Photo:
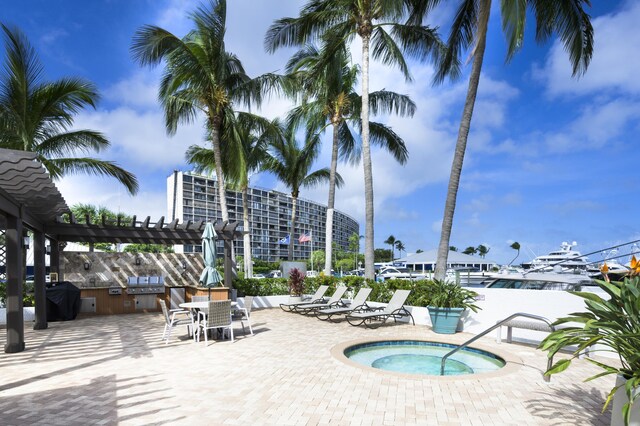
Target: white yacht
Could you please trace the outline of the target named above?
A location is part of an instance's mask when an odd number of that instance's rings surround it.
[[[623,278],[629,272],[629,268],[618,262],[618,249],[613,249],[607,252],[603,252],[603,261],[596,264],[591,264],[587,271],[588,275],[594,278],[603,278],[603,270],[605,264],[606,266],[606,272],[608,277],[612,280],[617,281]]]
[[[523,267],[538,272],[570,272],[575,273],[586,272],[589,262],[586,256],[581,255],[581,253],[572,248],[578,244],[574,241],[573,243],[562,242],[560,250],[550,252],[549,254],[536,257],[528,264],[523,264]]]

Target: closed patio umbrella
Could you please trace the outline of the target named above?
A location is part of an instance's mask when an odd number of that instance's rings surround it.
[[[222,280],[220,273],[215,269],[216,253],[216,233],[212,223],[207,223],[202,237],[202,252],[204,260],[204,269],[200,277],[199,281],[202,285],[210,288],[219,284]]]

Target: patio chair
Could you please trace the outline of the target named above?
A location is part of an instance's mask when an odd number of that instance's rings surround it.
[[[349,306],[338,306],[322,309],[318,309],[315,313],[317,318],[324,321],[329,320],[331,321],[333,316],[348,314],[355,311],[366,311],[372,309],[367,305],[366,301],[372,290],[372,288],[362,287],[355,296]]]
[[[236,307],[233,318],[233,322],[238,322],[242,325],[243,333],[246,334],[245,329],[244,322],[246,321],[250,331],[250,334],[253,335],[254,334],[252,328],[250,318],[250,314],[252,306],[253,296],[244,296],[244,304],[242,308]]]
[[[385,307],[379,310],[368,310],[356,311],[349,313],[346,318],[350,325],[358,326],[363,324],[367,327],[371,327],[376,321],[378,326],[386,322],[389,318],[393,318],[396,323],[398,318],[409,317],[415,326],[414,319],[409,311],[403,306],[410,293],[410,290],[396,290],[391,299]]]
[[[192,296],[191,298],[191,302],[206,302],[210,300],[208,296]]]
[[[324,285],[320,285],[315,294],[305,300],[298,302],[289,303],[285,304],[280,304],[281,309],[287,312],[292,312],[294,307],[305,304],[322,303],[324,300],[324,295],[328,289],[328,286]]]
[[[194,331],[194,320],[189,310],[176,309],[168,310],[165,300],[159,300],[160,305],[165,319],[165,325],[162,338],[168,345],[172,329],[179,326],[186,326],[190,336]],[[183,316],[185,318],[178,318]]]
[[[341,300],[343,296],[347,289],[347,286],[338,286],[335,291],[331,297],[327,302],[319,303],[297,305],[292,308],[294,312],[305,314],[310,314],[315,312],[316,310],[326,308],[341,306],[345,306],[344,305]]]
[[[221,329],[224,337],[224,330],[228,329],[230,332],[231,343],[234,339],[232,324],[231,307],[231,300],[224,300],[222,301],[209,301],[208,313],[206,315],[203,311],[198,312],[198,323],[199,325],[197,335],[199,340],[200,331],[204,331],[205,340],[205,344],[208,344],[208,335],[207,331],[211,329]]]

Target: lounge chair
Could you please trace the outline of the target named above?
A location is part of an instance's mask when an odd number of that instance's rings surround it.
[[[332,320],[332,317],[336,315],[341,315],[348,314],[355,311],[364,311],[372,309],[367,305],[366,301],[372,290],[371,288],[361,287],[349,306],[338,306],[322,309],[315,310],[316,317],[321,320]]]
[[[292,312],[295,307],[303,304],[307,304],[322,303],[324,300],[324,295],[328,289],[329,286],[323,285],[318,287],[316,293],[309,298],[305,300],[298,302],[289,303],[285,304],[280,304],[281,309],[287,312]]]
[[[415,326],[415,322],[411,314],[404,306],[404,304],[410,293],[410,290],[396,290],[388,304],[382,310],[371,310],[355,311],[345,316],[350,325],[358,326],[363,324],[367,327],[371,327],[374,321],[380,325],[390,318],[393,318],[396,323],[398,318],[409,317]]]
[[[319,303],[296,305],[298,306],[293,307],[293,311],[299,313],[307,314],[314,313],[316,310],[326,308],[341,306],[345,306],[344,305],[341,300],[343,296],[347,289],[347,286],[338,286],[335,291],[331,297],[327,302]]]

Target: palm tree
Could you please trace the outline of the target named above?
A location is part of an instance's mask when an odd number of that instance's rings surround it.
[[[324,168],[311,172],[312,165],[319,152],[320,142],[318,135],[306,135],[304,146],[300,147],[295,134],[295,130],[292,126],[287,127],[281,126],[282,136],[271,142],[270,155],[265,162],[265,168],[270,171],[291,191],[292,201],[292,208],[289,238],[288,259],[293,261],[293,253],[297,204],[300,188],[305,187],[312,187],[329,180],[330,176],[330,169]],[[336,173],[336,184],[339,188],[343,183],[341,176]]]
[[[469,246],[461,253],[469,255],[474,255],[479,250],[475,247],[471,246]]]
[[[405,247],[402,241],[398,240],[397,242],[396,240],[395,246],[398,250],[399,252],[399,256],[402,257],[402,252],[405,251]]]
[[[490,251],[490,248],[489,248],[484,245],[480,244],[477,248],[477,252],[481,258],[485,258],[486,254]]]
[[[391,247],[391,260],[390,260],[392,263],[395,257],[395,245],[397,241],[395,237],[392,235],[390,235],[384,242],[385,244],[389,244]]]
[[[290,119],[295,126],[305,122],[308,131],[320,133],[332,125],[332,151],[326,221],[325,228],[326,241],[325,250],[327,254],[324,268],[325,274],[329,275],[331,270],[333,218],[335,199],[335,175],[337,171],[338,156],[353,163],[359,161],[361,152],[352,131],[352,127],[361,128],[361,116],[362,99],[355,91],[359,73],[359,67],[349,65],[349,55],[345,46],[341,46],[336,52],[330,52],[326,49],[320,50],[312,45],[308,45],[292,56],[285,71],[297,82],[298,91],[302,93],[303,103],[290,112]],[[408,96],[382,90],[370,94],[370,106],[375,114],[382,112],[413,116],[415,109],[415,105]],[[401,165],[407,162],[407,150],[403,140],[388,127],[381,123],[370,122],[371,142],[388,150]]]
[[[20,30],[2,25],[5,41],[5,63],[0,78],[0,147],[9,149],[33,152],[48,171],[52,178],[57,179],[69,174],[84,173],[113,177],[125,186],[130,194],[135,194],[139,188],[136,177],[118,166],[114,162],[75,156],[81,153],[98,152],[109,147],[110,143],[104,135],[92,130],[69,130],[73,125],[75,115],[87,107],[95,107],[99,97],[96,87],[93,83],[79,78],[64,78],[54,81],[43,81],[44,70],[33,48]]]
[[[450,246],[449,249],[451,251],[457,252],[460,250],[455,246]]]
[[[447,261],[449,244],[458,189],[472,116],[481,73],[486,45],[488,23],[492,0],[459,0],[459,4],[447,43],[447,48],[435,78],[436,82],[442,82],[447,75],[457,76],[459,56],[472,46],[471,54],[473,59],[469,80],[468,90],[463,110],[453,159],[444,212],[435,273],[435,279],[444,279]],[[502,18],[502,26],[508,40],[507,61],[521,48],[524,40],[525,21],[528,5],[533,10],[536,20],[536,42],[546,42],[553,33],[557,33],[569,55],[573,70],[573,76],[581,76],[586,70],[593,54],[593,30],[589,16],[584,9],[584,5],[590,5],[589,0],[558,0],[554,1],[542,0],[503,0],[501,4]],[[413,9],[410,22],[421,22],[425,13],[442,0],[412,0]]]
[[[364,238],[361,234],[360,236],[357,232],[355,232],[350,235],[348,239],[349,243],[349,250],[353,252],[354,254],[354,270],[358,270],[357,261],[358,255],[360,248],[360,240]]]
[[[250,175],[264,170],[263,164],[266,159],[268,142],[273,138],[278,131],[277,125],[261,117],[241,111],[234,116],[229,115],[225,116],[225,123],[222,127],[222,138],[226,143],[222,145],[221,150],[223,162],[222,169],[227,182],[242,193],[243,215],[243,227],[246,231],[250,231],[248,191]],[[211,173],[215,171],[215,158],[213,150],[196,145],[191,145],[186,154],[187,162],[195,166],[195,171],[199,173]],[[251,245],[251,237],[249,232],[245,232],[243,236],[243,256],[245,277],[252,278],[253,268]]]
[[[159,95],[165,114],[165,123],[168,134],[174,135],[179,123],[192,123],[200,111],[206,115],[206,125],[212,145],[221,211],[223,221],[229,221],[224,176],[222,168],[222,139],[223,127],[228,117],[234,116],[234,108],[239,105],[248,107],[253,102],[259,105],[268,85],[277,81],[275,76],[266,74],[256,79],[249,79],[239,58],[226,50],[224,39],[226,28],[226,0],[210,0],[208,6],[202,5],[189,15],[196,28],[181,39],[166,30],[156,26],[145,25],[135,33],[131,49],[134,59],[142,65],[156,66],[164,60],[165,66],[159,89]]]
[[[373,181],[371,158],[369,115],[369,68],[370,44],[373,48],[372,56],[388,65],[394,65],[399,68],[407,80],[411,79],[408,67],[402,52],[421,58],[431,56],[438,57],[442,44],[435,30],[419,24],[409,25],[397,23],[407,11],[407,0],[310,0],[302,9],[299,17],[278,19],[268,30],[265,40],[266,49],[271,52],[280,47],[306,44],[310,39],[321,38],[327,42],[329,51],[334,52],[351,42],[356,34],[362,39],[362,102],[361,115],[362,129],[361,133],[365,191],[365,278],[374,280],[374,214]]]
[[[516,255],[509,264],[510,265],[516,260],[519,255],[520,249],[521,247],[519,243],[517,242],[515,242],[510,245],[510,248],[518,251]]]

